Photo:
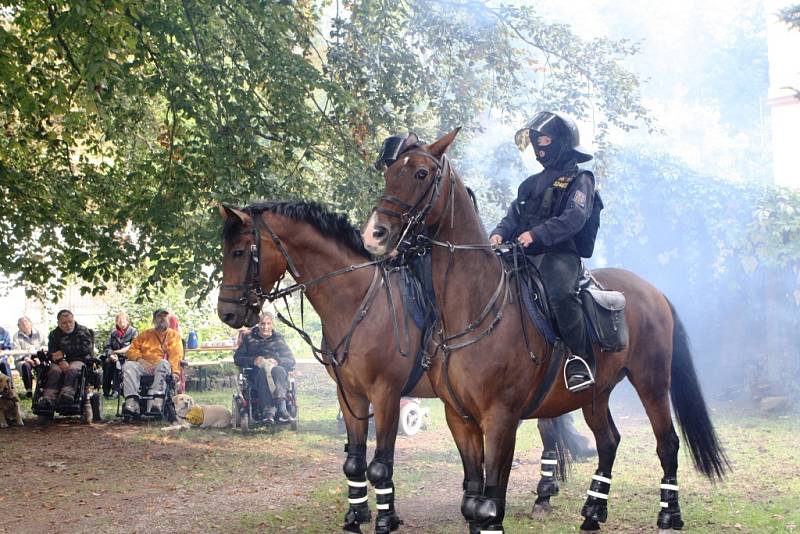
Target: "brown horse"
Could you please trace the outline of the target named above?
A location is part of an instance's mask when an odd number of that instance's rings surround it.
[[[670,398],[697,469],[710,478],[722,477],[728,464],[711,423],[695,373],[684,328],[668,300],[656,288],[630,272],[618,269],[603,269],[592,272],[604,287],[623,292],[627,300],[626,319],[629,330],[629,347],[618,353],[602,353],[595,347],[597,363],[596,386],[581,393],[569,393],[562,379],[563,357],[555,360],[551,348],[526,314],[507,297],[512,279],[488,244],[487,235],[465,187],[444,154],[458,133],[458,129],[425,146],[411,133],[397,161],[385,171],[385,191],[361,233],[368,250],[377,255],[386,254],[424,231],[430,236],[434,292],[440,316],[437,328],[436,352],[429,375],[446,408],[446,418],[462,458],[466,480],[462,511],[473,532],[502,532],[507,484],[515,443],[517,420],[530,417],[554,417],[580,407],[596,439],[599,463],[582,510],[584,532],[598,530],[606,518],[612,468],[620,438],[608,407],[609,395],[616,384],[627,377],[635,387],[653,427],[663,473],[658,527],[664,530],[681,529],[677,479],[679,441],[670,413]]]
[[[331,365],[331,353],[322,355],[327,371],[337,382],[339,400],[348,433],[347,457],[343,469],[348,479],[350,507],[345,517],[344,530],[357,533],[370,516],[366,483],[368,478],[375,485],[378,501],[376,532],[388,532],[396,529],[399,523],[394,507],[392,468],[398,424],[400,397],[409,379],[420,344],[420,333],[411,321],[407,332],[404,327],[406,310],[399,291],[400,273],[387,274],[393,297],[390,304],[383,278],[375,279],[382,274],[383,264],[370,260],[357,230],[342,216],[331,213],[314,203],[294,202],[290,203],[263,203],[244,208],[223,207],[219,210],[225,222],[224,239],[223,281],[218,304],[219,319],[234,328],[254,324],[265,298],[279,293],[266,294],[261,288],[273,288],[290,270],[298,285],[292,287],[303,290],[322,320],[324,338],[328,347],[339,347],[334,356],[340,365]],[[540,433],[548,456],[562,468],[565,449],[579,446],[572,437],[568,420],[539,420]],[[377,442],[375,458],[368,469],[366,461],[367,413],[370,403],[374,410]],[[429,398],[436,397],[426,374],[422,375],[414,388],[407,395]],[[557,489],[552,474],[540,480],[539,486],[554,494]],[[354,318],[362,318],[355,329]],[[338,341],[348,338],[347,347]],[[396,334],[403,340],[398,346]]]

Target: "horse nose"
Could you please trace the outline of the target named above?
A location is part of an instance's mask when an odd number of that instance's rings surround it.
[[[225,313],[222,318],[223,322],[227,324],[229,324],[233,322],[235,318],[236,317],[234,313]]]
[[[380,241],[386,238],[388,234],[388,228],[382,225],[376,225],[374,229],[372,234],[374,238]]]

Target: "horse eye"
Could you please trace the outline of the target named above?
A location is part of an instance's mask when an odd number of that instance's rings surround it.
[[[428,175],[428,171],[423,169],[416,172],[415,177],[417,180],[421,180],[425,179]]]
[[[236,257],[240,257],[243,255],[244,251],[242,250],[236,250],[233,252],[233,256]]]

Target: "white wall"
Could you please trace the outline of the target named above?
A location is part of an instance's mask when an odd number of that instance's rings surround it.
[[[790,28],[777,17],[777,13],[783,8],[796,4],[798,0],[765,0],[768,25],[767,32],[769,53],[770,87],[767,103],[770,108],[772,129],[774,183],[778,185],[800,188],[800,159],[797,154],[800,149],[800,100],[790,88],[800,89],[800,30]]]

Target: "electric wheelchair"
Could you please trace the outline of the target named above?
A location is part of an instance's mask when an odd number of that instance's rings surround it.
[[[48,355],[41,354],[38,365],[34,368],[36,384],[32,400],[32,412],[39,417],[40,421],[51,421],[56,414],[64,416],[79,416],[81,423],[98,422],[103,421],[103,400],[100,391],[102,380],[102,368],[100,360],[94,357],[87,358],[80,373],[72,402],[68,404],[59,403],[54,406],[44,407],[38,402],[42,399],[49,369],[54,365]]]
[[[284,423],[274,421],[270,422],[264,419],[264,411],[269,406],[263,406],[258,397],[255,382],[255,373],[260,372],[260,368],[248,367],[241,367],[238,377],[238,390],[232,397],[232,426],[246,432],[255,428],[266,427],[273,431],[283,427],[288,427],[295,432],[298,427],[299,408],[297,402],[297,393],[294,372],[289,373],[286,397],[286,404],[287,412],[292,416],[292,420]]]
[[[138,394],[139,402],[139,413],[129,412],[123,409],[124,399],[131,394],[124,391],[123,370],[126,359],[124,355],[118,355],[120,365],[116,371],[120,386],[120,394],[117,399],[116,417],[121,418],[124,423],[149,419],[158,420],[165,420],[170,423],[177,422],[177,417],[173,398],[177,391],[177,386],[171,373],[167,374],[165,380],[164,403],[161,411],[148,411],[148,406],[155,397],[148,392],[153,383],[155,376],[141,376]]]

